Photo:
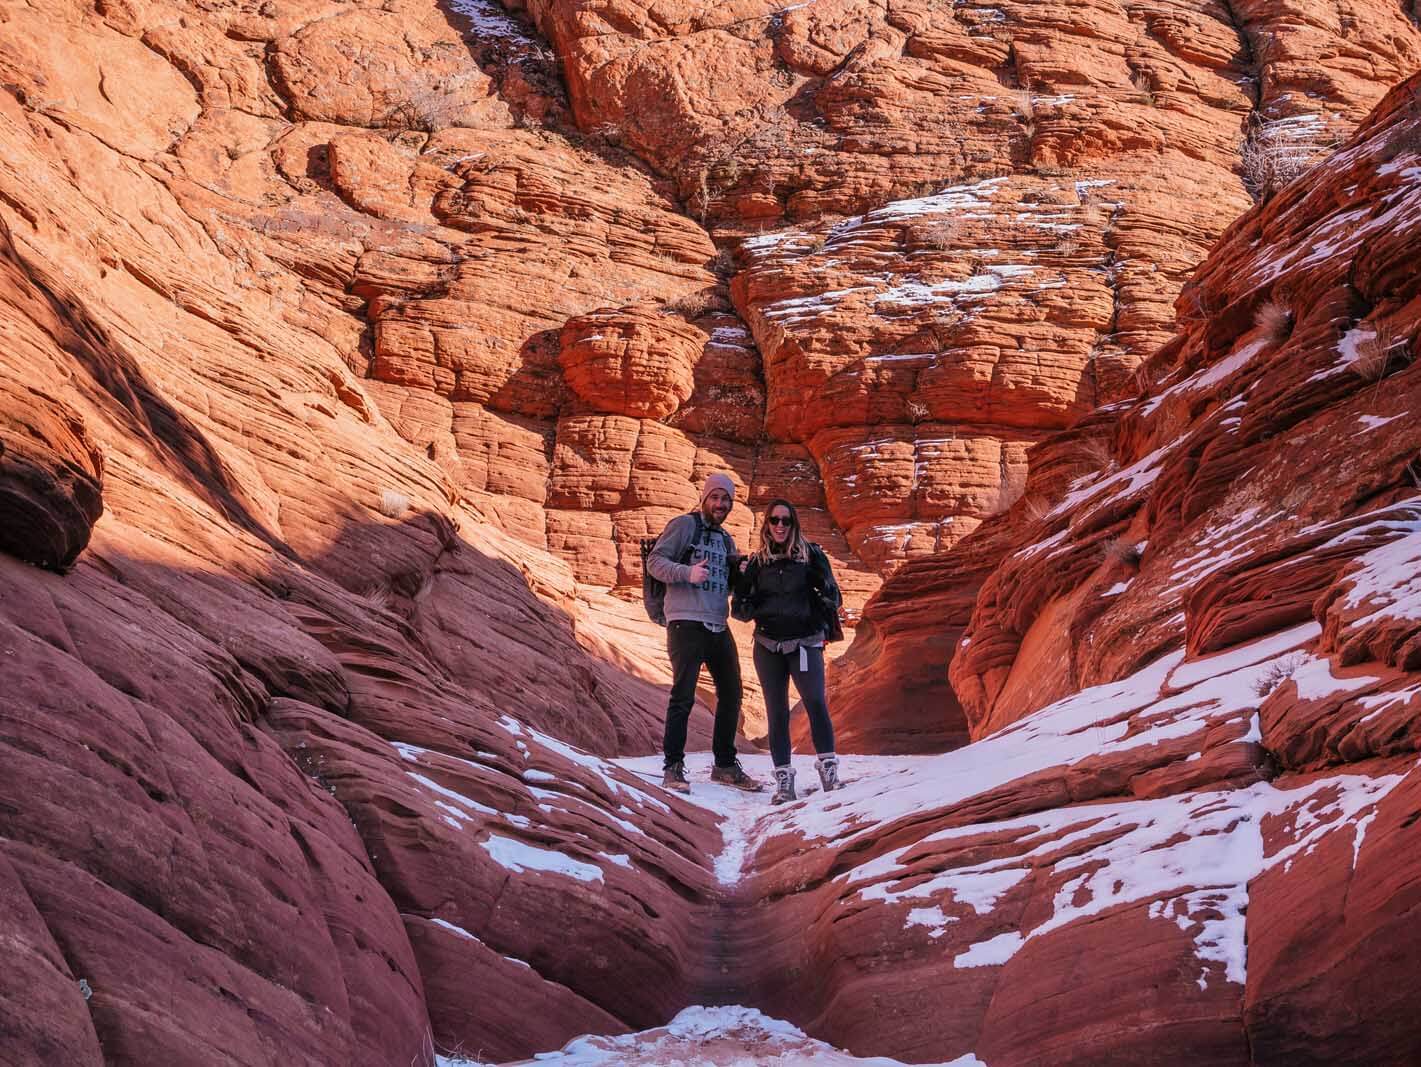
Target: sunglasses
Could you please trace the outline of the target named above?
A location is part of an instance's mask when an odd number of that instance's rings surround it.
[[[768,525],[775,526],[785,526],[787,527],[792,525],[792,519],[789,517],[770,517],[766,520]]]

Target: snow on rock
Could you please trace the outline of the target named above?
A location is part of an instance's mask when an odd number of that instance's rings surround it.
[[[699,1067],[780,1067],[791,1064],[807,1067],[906,1067],[898,1060],[881,1057],[858,1058],[812,1038],[795,1026],[742,1006],[694,1006],[684,1009],[664,1027],[618,1036],[584,1036],[569,1043],[561,1050],[518,1062],[520,1067],[668,1067],[677,1063]],[[922,1065],[926,1067],[987,1067],[969,1053],[947,1062]],[[469,1060],[443,1059],[439,1067],[460,1067]]]
[[[1060,1012],[1090,1014],[1109,999],[1119,1032],[1076,1037],[1073,1054],[1114,1062],[1163,1023],[1157,1007],[1134,993],[1137,982],[1168,982],[1171,1009],[1213,1019],[1180,1047],[1206,1060],[1238,1033],[1237,1002],[1249,974],[1249,920],[1258,905],[1249,888],[1263,878],[1303,878],[1303,865],[1341,840],[1348,865],[1361,868],[1388,800],[1412,778],[1410,765],[1264,781],[1258,708],[1280,685],[1341,699],[1368,691],[1376,677],[1333,675],[1326,657],[1303,651],[1319,642],[1323,628],[1310,621],[1215,654],[1186,660],[1183,650],[1167,654],[1119,681],[1084,689],[961,749],[940,755],[871,762],[840,792],[765,815],[749,886],[751,894],[797,898],[811,927],[821,931],[809,965],[839,976],[822,1001],[793,1008],[829,1027],[836,1040],[900,1055],[906,1049],[974,1047],[986,1062],[1024,1063],[1047,1054],[1029,1043],[1061,1032]],[[895,960],[893,987],[905,1001],[891,1034],[871,1013],[844,1012],[860,988],[857,968],[870,966],[864,944]],[[1010,1018],[961,1008],[995,997],[1012,1006]],[[790,1011],[790,1004],[773,1001],[765,1010]],[[1093,962],[1064,964],[1084,952]]]
[[[496,835],[491,835],[479,845],[498,863],[516,874],[529,870],[560,874],[583,881],[603,881],[603,876],[601,869],[593,865],[576,861],[561,852],[538,848],[517,840]]]

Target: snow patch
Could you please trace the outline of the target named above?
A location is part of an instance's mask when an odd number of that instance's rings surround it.
[[[516,873],[531,871],[560,874],[581,881],[600,882],[604,880],[602,870],[597,866],[575,860],[560,852],[536,847],[514,839],[492,834],[479,845],[500,865]]]
[[[533,1061],[541,1067],[659,1067],[722,1064],[732,1067],[878,1067],[906,1067],[899,1061],[880,1056],[860,1059],[812,1038],[790,1023],[767,1016],[754,1009],[736,1005],[710,1007],[697,1005],[682,1010],[667,1026],[638,1033],[609,1036],[585,1036],[572,1040],[561,1051],[538,1054]],[[987,1067],[970,1052],[948,1063],[928,1064],[922,1067]],[[451,1067],[458,1067],[460,1061],[450,1060]]]

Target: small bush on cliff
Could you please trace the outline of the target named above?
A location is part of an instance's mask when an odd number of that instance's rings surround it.
[[[1158,102],[1156,92],[1149,76],[1145,71],[1136,71],[1131,78],[1131,83],[1136,91],[1136,101],[1154,107]]]
[[[944,251],[953,249],[958,232],[958,225],[951,220],[940,219],[912,223],[904,229],[905,240],[910,249],[917,248],[935,251]]]
[[[378,509],[384,515],[391,518],[399,518],[407,512],[410,506],[410,500],[408,496],[395,490],[387,489],[381,493]]]
[[[1112,469],[1116,464],[1112,446],[1106,439],[1098,438],[1085,438],[1078,442],[1077,450],[1082,466],[1090,473]]]
[[[458,125],[467,110],[471,91],[475,89],[473,73],[449,77],[432,85],[413,86],[406,99],[393,104],[378,121],[378,125],[388,129],[417,131],[432,133]]]
[[[1357,358],[1351,365],[1351,370],[1364,381],[1377,382],[1409,365],[1414,357],[1406,343],[1406,339],[1387,329],[1380,329],[1357,344]]]
[[[1261,329],[1269,341],[1276,343],[1285,340],[1291,332],[1294,322],[1294,314],[1292,310],[1276,300],[1268,300],[1259,305],[1254,314],[1255,325]]]
[[[1137,566],[1141,559],[1141,551],[1138,544],[1124,537],[1114,537],[1106,540],[1102,543],[1101,550],[1103,560],[1107,563],[1120,563],[1129,566]]]
[[[1270,664],[1254,682],[1254,692],[1260,699],[1265,698],[1295,674],[1305,664],[1305,657],[1300,653],[1296,653]]]
[[[704,292],[695,292],[686,294],[666,302],[661,308],[662,314],[679,314],[689,319],[693,319],[706,313],[712,305],[712,298]]]
[[[1023,512],[1028,520],[1037,524],[1041,523],[1053,510],[1053,505],[1047,498],[1040,494],[1032,494],[1023,501]]]
[[[1258,122],[1251,127],[1240,148],[1242,176],[1246,187],[1255,200],[1263,201],[1312,168],[1328,148],[1322,131],[1314,127],[1287,122]]]

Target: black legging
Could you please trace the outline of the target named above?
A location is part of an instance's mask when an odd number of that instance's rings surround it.
[[[773,762],[777,768],[791,763],[789,684],[791,676],[808,713],[814,745],[817,753],[832,753],[835,748],[834,734],[826,703],[824,657],[822,648],[803,648],[808,669],[800,670],[800,649],[783,655],[772,651],[756,641],[753,655],[754,663],[763,692],[768,714],[768,731]]]

